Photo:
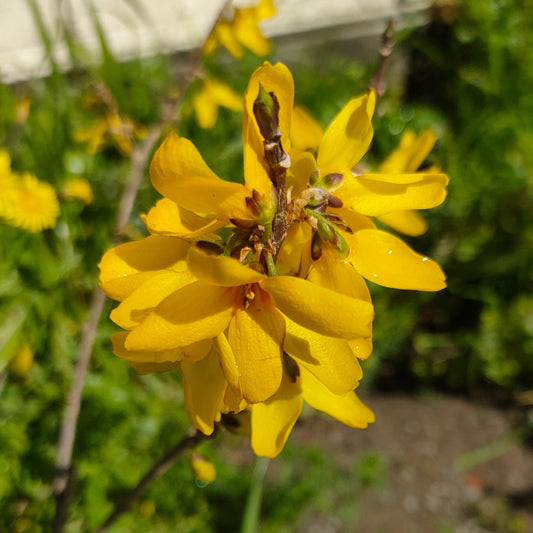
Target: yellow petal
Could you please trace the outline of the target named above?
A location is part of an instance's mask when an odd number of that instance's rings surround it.
[[[223,406],[223,413],[239,413],[247,407],[248,403],[243,399],[242,394],[240,390],[236,389],[228,384],[224,397]],[[249,437],[249,432],[247,436]]]
[[[426,232],[428,225],[425,219],[420,214],[415,211],[409,210],[398,211],[379,216],[378,219],[395,230],[409,236],[417,236]]]
[[[283,375],[282,356],[283,339],[285,332],[285,321],[279,312],[268,302],[269,298],[257,292],[255,299],[247,309],[237,309],[235,315],[228,328],[228,339],[240,374],[239,379],[239,387],[244,398],[250,403],[257,403],[265,400],[274,394],[279,387]]]
[[[387,173],[405,173],[415,172],[430,153],[436,141],[436,135],[432,130],[426,129],[418,137],[410,130],[406,130],[403,134],[399,145],[380,166],[380,172]]]
[[[319,260],[313,262],[313,268],[307,278],[314,283],[349,296],[371,302],[371,298],[368,288],[359,273],[357,273],[353,266],[346,261],[338,259],[337,251],[325,248]],[[347,341],[351,349],[354,356],[360,359],[365,359],[372,353],[372,340],[371,336],[367,336]],[[344,234],[347,236],[352,237],[351,235]],[[369,325],[371,331],[372,324]]]
[[[99,263],[100,273],[100,285],[103,291],[110,297],[117,300],[122,300],[130,294],[138,287],[147,280],[163,270],[181,270],[190,245],[185,241],[178,238],[159,236],[151,236],[144,239],[119,245],[106,252]]]
[[[361,337],[361,338],[349,340],[347,341],[349,344],[355,356],[359,359],[364,359],[368,358],[371,354],[373,349],[372,337],[367,337],[365,338]]]
[[[296,360],[299,366],[303,366],[317,378],[335,394],[342,394],[354,390],[362,376],[362,370],[347,341],[342,339],[324,336],[302,327],[287,319],[286,324],[287,329],[284,344],[284,350]]]
[[[285,148],[289,147],[288,138],[290,130],[290,122],[294,97],[294,83],[291,73],[285,65],[278,63],[273,66],[267,61],[252,74],[244,96],[243,125],[243,149],[245,184],[249,190],[257,190],[268,202],[271,192],[271,185],[268,167],[264,159],[263,139],[261,135],[253,113],[253,104],[258,95],[260,83],[267,92],[274,92],[280,104],[279,119],[280,128],[282,135],[282,143]]]
[[[241,399],[243,394],[240,391],[240,371],[232,349],[226,336],[224,333],[220,333],[214,340],[214,344],[219,353],[220,362],[227,382],[236,392],[237,390]]]
[[[212,351],[202,360],[195,362],[183,361],[181,365],[183,378],[183,383],[186,411],[193,426],[208,436],[214,431],[214,423],[219,420],[226,384],[220,363],[216,352]]]
[[[307,279],[312,282],[328,289],[344,294],[353,298],[371,302],[370,294],[367,286],[364,280],[351,264],[340,257],[336,251],[330,248],[325,248],[320,259],[314,262]]]
[[[343,395],[338,395],[334,394],[309,372],[304,368],[300,368],[300,381],[304,400],[311,406],[316,409],[324,412],[343,423],[351,427],[358,428],[366,428],[368,424],[374,421],[375,417],[371,410],[365,405],[361,401],[354,392],[349,392]]]
[[[137,362],[130,361],[129,366],[135,370],[137,374],[141,374],[142,375],[156,373],[165,372],[176,369],[180,367],[180,362],[151,363]]]
[[[282,450],[292,429],[300,414],[303,404],[298,383],[294,383],[284,374],[282,382],[276,394],[267,401],[253,405],[251,417],[251,445],[256,455],[270,457],[276,457]]]
[[[273,0],[260,0],[258,5],[253,7],[255,19],[259,21],[270,17],[274,15],[276,11],[275,9]]]
[[[188,238],[193,238],[213,232],[229,224],[229,220],[226,218],[202,217],[179,206],[171,200],[164,198],[155,203],[157,204],[148,212],[145,221],[146,225],[150,233]]]
[[[196,478],[204,483],[212,483],[216,478],[216,471],[213,463],[206,458],[202,456],[197,453],[193,453],[190,459],[192,469]]]
[[[321,141],[324,131],[322,127],[316,119],[304,108],[298,105],[294,107],[291,122],[291,132],[290,130],[291,143],[294,148],[304,150],[317,148]]]
[[[140,325],[130,332],[126,340],[126,349],[131,350],[165,350],[185,346],[206,339],[214,338],[227,327],[233,313],[234,291],[197,281],[184,287],[170,295],[157,306]]]
[[[290,150],[291,166],[288,173],[287,185],[292,187],[292,197],[297,198],[301,196],[302,192],[307,189],[311,175],[318,169],[314,155],[294,148]]]
[[[347,207],[331,210],[337,215],[345,222],[352,232],[358,231],[362,229],[375,229],[375,225],[370,218],[359,213]],[[348,237],[351,235],[343,232],[343,236]]]
[[[110,317],[116,324],[125,329],[131,329],[139,325],[158,304],[169,295],[192,282],[196,279],[184,265],[181,271],[164,271],[155,275],[147,280],[122,301],[120,305],[112,311]]]
[[[125,342],[128,332],[117,332],[112,335],[111,339],[113,347],[113,353],[119,357],[127,360],[131,362],[146,363],[163,363],[178,362],[183,360],[194,361],[198,361],[207,355],[212,346],[212,341],[202,341],[186,346],[169,350],[153,351],[139,351],[127,350],[125,346]]]
[[[199,279],[212,284],[227,287],[232,287],[254,283],[265,278],[265,275],[258,272],[247,266],[241,264],[238,260],[224,256],[209,254],[196,247],[191,247],[190,251],[187,257],[187,264],[191,272]]]
[[[234,28],[232,23],[227,21],[221,21],[216,25],[216,30],[217,36],[220,42],[228,51],[231,55],[237,59],[243,59],[244,51],[242,46],[236,37],[234,33]]]
[[[369,148],[373,133],[371,121],[375,103],[375,94],[371,93],[352,99],[347,103],[333,120],[327,129],[320,143],[317,160],[318,165],[324,175],[330,172],[342,172],[346,169],[350,169],[359,161]]]
[[[263,36],[254,18],[246,16],[245,10],[241,10],[245,13],[238,14],[236,15],[233,28],[234,34],[238,41],[253,52],[256,56],[264,56],[270,53],[271,49],[271,44],[270,40]]]
[[[348,339],[370,335],[370,324],[373,318],[373,308],[371,304],[365,301],[349,297],[299,278],[288,276],[273,276],[260,282],[261,286],[274,297],[277,307],[292,320],[302,326],[327,336],[338,337]]]
[[[203,81],[210,98],[220,106],[236,111],[242,110],[243,104],[242,96],[236,92],[227,85],[218,80],[210,78]]]
[[[277,262],[279,274],[291,273],[300,277],[305,277],[311,265],[311,248],[312,228],[308,223],[297,222],[290,227],[280,249]],[[282,266],[285,266],[288,272],[283,272]]]
[[[221,215],[231,218],[247,218],[250,214],[246,206],[246,197],[250,195],[246,188],[239,184],[225,181],[217,177],[207,165],[194,145],[187,139],[178,137],[175,133],[170,133],[155,153],[150,166],[150,175],[153,186],[164,196],[172,200],[185,209],[204,215]]]
[[[440,205],[446,197],[446,187],[448,180],[447,175],[438,173],[430,174],[417,173],[413,174],[364,174],[355,178],[348,177],[342,187],[342,192],[340,196],[347,206],[367,216],[378,216],[399,210],[418,209],[427,209]]]
[[[354,246],[350,249],[349,259],[362,276],[380,285],[395,288],[428,291],[438,291],[446,286],[444,273],[438,264],[430,259],[415,252],[399,239],[384,231],[366,229],[357,232],[353,237]]]
[[[206,87],[204,86],[199,89],[192,99],[192,105],[198,125],[204,129],[211,129],[215,126],[218,115],[218,103],[212,99]]]

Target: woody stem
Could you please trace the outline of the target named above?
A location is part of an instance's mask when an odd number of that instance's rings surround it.
[[[257,99],[254,103],[253,111],[263,139],[264,157],[269,169],[269,177],[276,193],[276,210],[272,223],[272,231],[268,243],[271,260],[275,261],[281,245],[287,233],[287,224],[286,215],[287,207],[286,176],[287,170],[290,166],[290,157],[283,149],[281,141],[281,132],[279,128],[279,103],[274,92],[267,93],[261,85]]]

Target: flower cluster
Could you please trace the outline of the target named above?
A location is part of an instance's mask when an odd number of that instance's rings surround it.
[[[312,138],[300,138],[297,124],[309,118],[294,108],[294,82],[286,66],[265,64],[253,73],[244,97],[243,126],[244,185],[225,181],[213,172],[190,141],[171,132],[156,152],[150,166],[151,183],[163,196],[144,218],[150,237],[119,245],[106,252],[100,263],[102,289],[121,304],[111,312],[111,319],[124,330],[112,336],[114,353],[141,373],[181,368],[186,409],[193,426],[209,435],[217,422],[248,429],[255,454],[273,457],[280,452],[302,409],[303,401],[352,427],[364,428],[375,417],[353,392],[363,375],[358,360],[369,356],[372,350],[371,329],[374,312],[365,279],[388,287],[434,291],[445,287],[445,276],[437,263],[413,251],[400,239],[376,227],[372,217],[378,217],[394,227],[394,220],[412,217],[413,210],[431,208],[444,201],[448,177],[434,169],[415,171],[427,153],[407,155],[403,163],[384,164],[380,171],[358,174],[354,169],[371,144],[375,96],[373,92],[349,100],[325,131],[315,127]],[[306,149],[318,143],[316,153]]]
[[[7,151],[0,149],[0,217],[8,224],[33,233],[49,228],[54,227],[60,210],[56,193],[52,186],[46,182],[40,181],[33,175],[29,173],[18,174],[12,171],[10,158]]]

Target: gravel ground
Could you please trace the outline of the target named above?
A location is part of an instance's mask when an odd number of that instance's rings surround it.
[[[365,490],[357,512],[358,518],[349,523],[339,518],[317,514],[307,515],[298,528],[299,533],[495,533],[533,533],[533,450],[524,444],[508,442],[516,425],[516,416],[509,412],[452,397],[417,398],[398,395],[374,396],[364,398],[376,415],[376,422],[364,431],[353,430],[327,418],[313,417],[296,426],[292,437],[307,445],[317,445],[330,450],[341,467],[353,465],[355,455],[371,449],[384,458],[385,482],[380,486]],[[483,451],[494,451],[494,457],[466,470],[457,469],[456,459],[476,449],[478,458]]]

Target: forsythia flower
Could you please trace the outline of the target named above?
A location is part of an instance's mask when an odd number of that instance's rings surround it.
[[[153,186],[164,196],[145,217],[150,237],[117,246],[106,253],[100,262],[102,290],[121,303],[110,316],[124,331],[112,335],[114,354],[126,359],[139,373],[181,368],[186,409],[192,424],[207,435],[213,432],[215,423],[231,417],[248,428],[255,453],[271,457],[279,454],[305,402],[352,427],[366,427],[374,415],[353,393],[362,375],[358,359],[370,356],[373,307],[363,276],[385,285],[436,290],[444,285],[442,272],[436,263],[417,255],[398,239],[376,229],[365,211],[384,211],[438,204],[436,191],[429,201],[409,189],[415,180],[410,174],[391,177],[364,176],[379,183],[370,188],[350,171],[367,149],[372,135],[373,94],[350,100],[320,139],[317,160],[297,143],[290,156],[285,152],[299,128],[291,129],[294,90],[292,77],[286,66],[265,64],[252,75],[244,98],[243,129],[244,185],[224,181],[214,174],[190,141],[170,133],[155,154],[149,171]],[[418,181],[438,181],[442,201],[444,177],[421,174]],[[226,226],[226,239],[214,232]],[[382,181],[394,186],[380,188]]]
[[[61,193],[65,199],[69,200],[76,199],[81,200],[85,204],[92,204],[94,197],[90,184],[87,179],[81,178],[72,178],[65,183],[61,189]]]
[[[212,483],[216,478],[216,471],[213,463],[204,457],[197,453],[192,453],[190,457],[190,461],[195,477],[199,480],[205,483]]]
[[[146,135],[146,128],[136,123],[127,117],[123,117],[115,112],[108,112],[102,117],[93,122],[90,126],[80,129],[74,133],[75,138],[78,142],[87,144],[87,152],[90,154],[95,154],[100,151],[108,144],[114,145],[122,155],[129,157],[131,155],[132,139],[143,139]]]
[[[411,130],[406,130],[402,136],[399,146],[386,159],[379,167],[379,171],[385,173],[415,173],[431,151],[436,141],[436,136],[433,131],[426,129],[418,136]],[[423,217],[417,212],[413,210],[403,210],[389,213],[376,217],[382,222],[396,230],[407,235],[416,236],[423,234],[427,229],[427,223]],[[432,167],[430,171],[437,171],[436,167]]]
[[[218,114],[218,109],[220,106],[235,111],[242,111],[242,98],[226,84],[214,79],[205,79],[193,98],[192,103],[198,125],[205,129],[212,129],[216,122]]]
[[[241,9],[237,8],[233,9],[233,16],[219,20],[204,43],[203,52],[207,55],[213,53],[220,43],[237,59],[241,59],[244,54],[244,48],[249,48],[256,56],[263,56],[268,54],[271,49],[270,41],[264,37],[258,25],[261,20],[271,17],[275,14],[275,9],[273,5],[273,0],[259,0],[259,5]]]

